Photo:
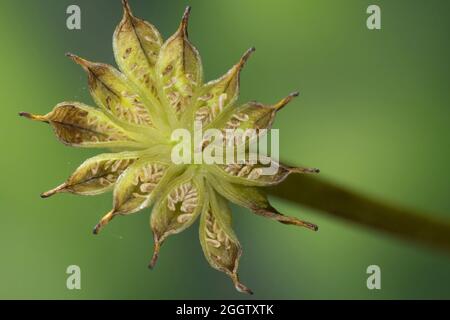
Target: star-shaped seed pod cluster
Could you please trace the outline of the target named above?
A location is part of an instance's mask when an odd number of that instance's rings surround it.
[[[242,248],[232,228],[232,213],[229,207],[229,202],[245,207],[257,214],[284,223],[318,230],[315,225],[280,213],[272,207],[261,187],[277,185],[292,173],[318,173],[317,169],[288,167],[272,160],[267,163],[197,164],[177,164],[172,161],[171,153],[174,143],[171,137],[173,131],[182,128],[194,133],[194,121],[200,122],[204,128],[231,129],[270,129],[277,112],[295,97],[295,93],[272,105],[251,102],[241,105],[236,104],[239,92],[240,73],[254,49],[249,49],[236,64],[220,79],[204,83],[201,57],[188,38],[188,26],[190,7],[186,9],[180,25],[174,35],[165,41],[153,25],[134,16],[128,2],[123,0],[124,15],[114,33],[113,48],[118,70],[109,65],[89,61],[72,54],[67,55],[83,68],[88,77],[89,89],[97,107],[92,107],[79,102],[62,102],[46,115],[20,114],[25,117],[50,124],[61,142],[70,146],[110,149],[110,153],[101,154],[87,160],[61,185],[41,195],[46,198],[58,193],[71,193],[81,195],[95,195],[113,190],[113,207],[94,228],[95,235],[115,217],[131,214],[152,206],[150,225],[154,236],[154,252],[149,267],[154,268],[162,244],[171,235],[179,233],[193,224],[196,219],[200,219],[199,228],[200,242],[206,258],[212,267],[229,275],[239,292],[252,293],[239,279],[237,274]],[[276,175],[262,175],[261,170],[268,165],[277,165]]]

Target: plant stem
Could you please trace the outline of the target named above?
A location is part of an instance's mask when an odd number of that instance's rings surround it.
[[[326,213],[364,226],[383,231],[407,240],[445,250],[450,254],[450,221],[443,219],[439,219],[433,214],[398,207],[379,201],[374,200],[350,190],[336,185],[314,176],[293,174],[288,177],[283,183],[268,190],[270,194]]]

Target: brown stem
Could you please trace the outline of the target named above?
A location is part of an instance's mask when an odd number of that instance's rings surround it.
[[[416,211],[391,205],[384,202],[375,200],[353,191],[326,181],[315,176],[292,174],[281,184],[268,190],[270,194],[323,212],[361,225],[386,232],[404,239],[442,249],[450,253],[450,221],[438,218],[430,213]]]

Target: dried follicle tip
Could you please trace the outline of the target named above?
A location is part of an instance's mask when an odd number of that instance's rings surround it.
[[[122,0],[122,5],[124,10],[124,14],[126,14],[128,16],[132,16],[132,14],[130,6],[128,0]]]
[[[251,295],[253,295],[253,291],[244,285],[240,282],[238,277],[237,274],[234,274],[230,277],[232,277],[233,283],[237,291]]]
[[[93,234],[98,235],[101,230],[101,229],[109,223],[114,217],[114,210],[108,212],[93,229]]]
[[[180,32],[187,37],[188,35],[188,30],[187,32],[188,27],[189,17],[190,17],[191,7],[189,6],[187,6],[184,12],[181,23],[179,29]]]
[[[70,59],[75,59],[79,58],[78,56],[70,52],[66,52],[65,55],[67,57],[72,58]]]
[[[273,106],[277,111],[281,110],[284,107],[296,97],[298,97],[300,93],[298,91],[290,94],[286,97],[284,98]]]
[[[307,173],[316,174],[320,173],[320,169],[316,168],[308,168],[298,167],[289,168],[292,173]]]
[[[150,268],[148,269],[154,269],[155,266],[157,262],[159,255],[160,247],[160,243],[156,241],[155,240],[154,249],[153,255],[148,267]]]
[[[252,54],[256,50],[253,46],[252,48],[248,49],[241,57],[238,63],[236,63],[226,76],[231,77],[233,77],[237,75],[239,76],[240,73],[244,67],[246,63]]]
[[[183,22],[187,23],[189,19],[191,10],[191,6],[187,6],[185,9],[184,13],[183,14]]]
[[[31,113],[24,112],[20,112],[19,115],[19,116],[36,121],[48,122],[45,116],[31,114]]]
[[[25,112],[21,112],[20,111],[19,116],[29,118],[30,118],[33,116],[29,113]]]
[[[93,229],[92,233],[95,235],[98,235],[100,230],[100,227],[98,223]]]
[[[303,227],[313,231],[318,231],[319,227],[315,224],[292,217],[289,217],[283,216],[287,218],[286,220],[280,220],[281,223],[289,224],[294,225],[301,227]]]
[[[239,65],[242,66],[247,62],[250,57],[256,50],[256,48],[255,47],[251,47],[251,48],[247,50],[241,58]]]
[[[304,222],[305,226],[306,227],[311,230],[314,231],[318,231],[319,229],[320,228],[316,225],[308,222]]]
[[[41,194],[40,197],[43,198],[48,198],[56,194],[56,193],[63,192],[66,187],[66,184],[64,183],[57,187]]]
[[[92,67],[93,63],[89,61],[74,54],[70,53],[66,53],[67,58],[68,57],[83,68],[84,70],[89,72],[91,70],[88,68]]]
[[[298,219],[298,218],[287,216],[278,212],[274,207],[270,206],[266,208],[256,208],[252,210],[257,214],[270,219],[273,219],[283,224],[289,225],[293,225],[306,228],[311,230],[316,231],[318,230],[318,226],[312,223]]]

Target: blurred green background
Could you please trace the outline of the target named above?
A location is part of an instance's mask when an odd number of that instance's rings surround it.
[[[135,15],[153,22],[166,39],[176,30],[185,5],[193,6],[190,28],[191,39],[201,52],[207,79],[214,79],[226,71],[250,45],[258,48],[242,75],[241,101],[254,100],[270,103],[299,88],[303,95],[278,115],[275,127],[280,129],[282,158],[293,163],[320,167],[323,177],[380,199],[450,217],[450,154],[449,149],[450,47],[448,39],[450,1],[278,0],[260,0],[182,1],[130,0]],[[0,298],[78,299],[82,298],[181,299],[250,298],[236,292],[226,276],[210,268],[202,255],[196,225],[165,243],[157,268],[150,272],[147,267],[152,251],[152,239],[149,227],[149,210],[113,222],[97,237],[91,234],[92,227],[111,206],[111,194],[94,197],[62,195],[46,200],[40,199],[38,194],[59,184],[85,159],[99,151],[67,148],[56,141],[50,128],[42,124],[29,122],[16,116],[21,110],[45,115],[57,102],[75,100],[91,103],[85,73],[64,55],[68,50],[89,59],[113,64],[111,41],[113,30],[123,15],[120,0],[44,0],[10,1],[0,3],[1,74],[1,115],[0,254]],[[251,298],[289,299],[344,298],[450,298],[450,256],[296,206],[274,199],[274,203],[282,212],[311,220],[321,226],[318,233],[281,225],[253,215],[244,209],[234,208],[235,228],[244,248],[240,271],[242,281],[256,292]],[[82,31],[71,31],[66,28],[66,7],[77,3],[82,9]],[[382,31],[371,31],[366,28],[366,7],[377,3],[382,9]],[[70,264],[80,265],[82,273],[82,290],[67,291],[65,270]],[[366,288],[366,267],[373,264],[380,265],[382,274],[382,289],[371,291]]]

